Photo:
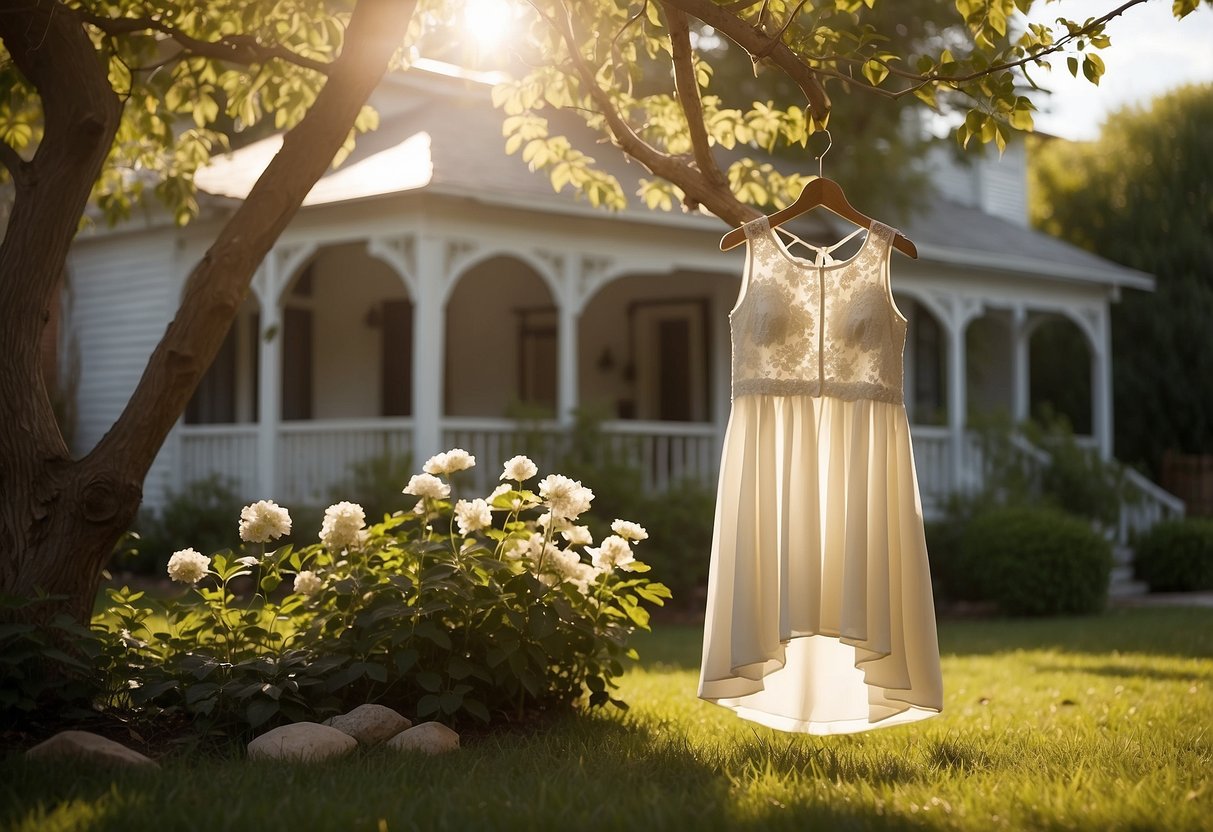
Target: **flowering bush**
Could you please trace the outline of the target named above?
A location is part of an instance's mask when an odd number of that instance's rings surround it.
[[[172,555],[168,576],[191,589],[184,600],[168,604],[164,626],[137,592],[111,590],[111,606],[96,625],[122,648],[132,705],[153,710],[172,709],[255,727],[277,719],[313,719],[362,702],[379,701],[417,718],[470,716],[488,722],[494,715],[576,703],[626,705],[611,695],[625,658],[637,657],[627,642],[634,631],[649,624],[644,602],[661,605],[671,595],[665,586],[648,580],[632,546],[648,536],[637,523],[616,519],[610,534],[595,547],[588,528],[576,521],[590,509],[594,493],[578,481],[552,473],[538,482],[537,493],[526,484],[539,474],[532,460],[519,456],[506,462],[499,487],[485,497],[451,500],[451,476],[476,464],[470,453],[455,449],[431,458],[403,489],[418,502],[368,528],[362,507],[342,501],[327,509],[316,545],[269,550],[268,545],[291,530],[289,512],[267,500],[241,511],[239,536],[256,550],[205,555],[187,548]],[[234,589],[246,581],[253,592],[242,604]]]

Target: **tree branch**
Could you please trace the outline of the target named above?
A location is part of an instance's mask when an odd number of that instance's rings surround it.
[[[703,112],[691,43],[688,17],[683,11],[663,4],[671,41],[676,94],[685,115],[695,158],[699,169],[711,186],[728,190],[728,181],[718,166],[712,153]],[[687,205],[691,209],[697,206]]]
[[[395,51],[402,46],[417,0],[359,0],[354,9],[340,56],[333,61],[328,78],[302,121],[284,136],[283,145],[187,279],[180,308],[153,353],[132,396],[113,427],[86,458],[86,462],[118,470],[140,482],[217,352],[243,300],[254,272],[298,210],[305,196],[325,171],[349,133],[362,106],[382,78]]]
[[[114,36],[144,31],[152,31],[165,34],[193,55],[244,65],[264,63],[275,58],[326,75],[332,70],[332,64],[303,56],[279,44],[267,45],[260,43],[251,35],[229,35],[214,41],[201,40],[186,34],[162,21],[147,17],[120,17],[112,18],[95,14],[84,9],[79,9],[75,12],[83,20],[109,35]]]
[[[830,109],[829,97],[817,76],[817,71],[804,63],[803,59],[779,39],[770,37],[760,29],[754,27],[724,6],[718,6],[711,0],[662,0],[665,4],[676,8],[712,27],[732,40],[754,57],[770,60],[790,77],[800,88],[805,95],[814,119],[825,119]]]
[[[533,6],[537,13],[563,38],[569,53],[569,58],[594,102],[601,110],[617,146],[628,156],[639,162],[651,173],[673,183],[683,190],[687,204],[701,204],[721,219],[735,225],[757,216],[756,209],[739,202],[728,188],[714,186],[702,172],[672,155],[658,150],[643,140],[623,117],[608,94],[598,84],[594,72],[578,49],[578,41],[572,25],[571,12],[565,7],[566,14],[563,21]]]
[[[0,162],[9,172],[15,184],[19,187],[27,180],[27,163],[11,145],[4,141],[0,141]]]

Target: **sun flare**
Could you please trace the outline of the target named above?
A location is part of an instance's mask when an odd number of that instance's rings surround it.
[[[508,0],[465,0],[463,16],[463,29],[481,50],[489,50],[502,46],[508,37],[514,23],[513,10]]]

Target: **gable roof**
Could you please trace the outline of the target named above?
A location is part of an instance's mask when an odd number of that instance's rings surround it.
[[[379,129],[358,138],[355,150],[341,167],[327,172],[304,200],[304,206],[337,203],[417,190],[467,198],[487,204],[547,212],[621,218],[646,224],[675,225],[721,230],[720,220],[707,215],[649,210],[632,198],[624,211],[611,216],[568,193],[554,193],[546,175],[531,172],[518,154],[506,156],[502,134],[502,113],[491,106],[488,87],[493,79],[422,61],[407,72],[387,78],[372,100],[382,114]],[[1051,236],[940,197],[900,226],[917,245],[922,261],[1046,278],[1149,290],[1155,285],[1152,276],[1114,263]],[[243,198],[281,144],[281,136],[273,136],[216,159],[196,174],[199,189],[219,197]],[[589,130],[579,118],[554,116],[553,132],[570,136],[578,148],[591,148],[598,167],[616,176],[626,193],[633,194],[647,171]]]

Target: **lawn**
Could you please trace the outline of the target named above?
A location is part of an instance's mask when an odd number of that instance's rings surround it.
[[[162,760],[163,770],[107,773],[66,766],[28,765],[12,751],[0,762],[0,825],[13,830],[324,829],[404,830],[409,829],[796,829],[1213,829],[1213,609],[1120,609],[1100,617],[1039,620],[943,620],[940,625],[946,700],[944,715],[926,722],[853,736],[819,738],[783,734],[747,723],[695,698],[700,632],[695,626],[661,625],[639,645],[644,662],[623,679],[622,694],[632,709],[556,719],[537,732],[489,735],[444,758],[406,758],[375,749],[338,762],[308,766],[254,765],[239,759],[184,755]]]

